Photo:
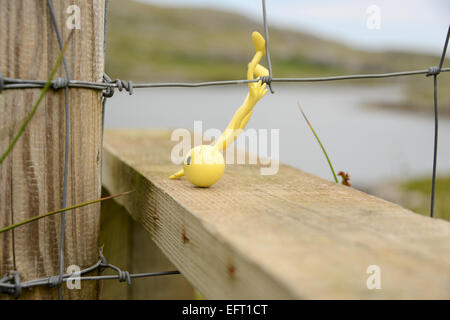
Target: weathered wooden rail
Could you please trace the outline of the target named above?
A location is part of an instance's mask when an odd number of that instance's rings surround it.
[[[228,165],[225,174],[217,184],[208,189],[196,188],[184,180],[169,180],[168,176],[179,167],[170,162],[170,152],[173,145],[169,132],[134,130],[119,130],[105,132],[104,149],[103,184],[111,194],[133,189],[137,192],[117,200],[146,230],[157,245],[190,282],[197,289],[207,298],[344,298],[378,299],[397,298],[450,298],[450,223],[417,215],[399,206],[347,187],[330,182],[282,164],[277,175],[261,177],[258,166]],[[381,269],[381,289],[369,290],[366,285],[367,267],[375,264]],[[146,243],[139,243],[145,252]]]

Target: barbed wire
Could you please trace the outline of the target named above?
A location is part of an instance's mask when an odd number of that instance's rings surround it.
[[[103,82],[91,82],[71,79],[64,56],[63,61],[67,78],[60,77],[52,81],[52,89],[57,90],[64,88],[65,92],[66,132],[63,203],[65,208],[67,185],[68,147],[70,131],[68,88],[83,88],[103,91],[102,112],[102,121],[104,121],[106,99],[112,97],[116,89],[127,92],[131,95],[134,89],[147,88],[201,87],[248,84],[260,81],[268,85],[272,93],[274,93],[271,86],[272,82],[289,83],[322,82],[361,79],[373,79],[420,75],[433,76],[435,124],[431,202],[430,216],[433,218],[435,190],[438,132],[437,76],[441,73],[450,71],[450,68],[442,68],[444,62],[450,35],[450,25],[447,34],[446,39],[439,66],[433,66],[426,69],[385,73],[363,74],[343,75],[319,77],[285,78],[272,78],[272,66],[270,54],[269,36],[266,12],[266,2],[262,0],[262,8],[263,22],[266,44],[266,53],[269,75],[251,80],[234,80],[199,82],[135,83],[118,79],[113,80],[105,73],[103,77]],[[73,274],[63,274],[65,218],[63,213],[61,223],[61,229],[59,275],[47,277],[21,282],[18,271],[14,271],[0,279],[0,292],[10,294],[16,298],[20,297],[22,289],[38,286],[58,287],[58,297],[62,300],[62,283],[72,279]],[[119,279],[119,281],[126,281],[131,285],[131,278],[135,278],[176,274],[180,271],[169,271],[148,273],[132,274],[106,262],[101,250],[99,251],[100,260],[92,266],[81,271],[80,276],[97,270],[101,273],[105,269],[109,268],[117,272],[117,275],[90,276],[79,277],[80,280],[90,280]],[[3,77],[0,69],[0,94],[3,90],[18,89],[31,89],[44,87],[47,81],[41,80],[28,80]],[[61,51],[62,43],[52,5],[51,0],[47,0],[47,4]],[[104,44],[106,49],[106,28],[108,0],[105,0],[105,37]]]

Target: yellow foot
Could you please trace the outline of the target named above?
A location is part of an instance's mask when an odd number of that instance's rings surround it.
[[[184,176],[184,169],[181,169],[181,170],[170,176],[169,179],[176,179],[180,177]]]

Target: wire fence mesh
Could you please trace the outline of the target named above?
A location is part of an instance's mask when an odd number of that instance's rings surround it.
[[[443,72],[449,72],[450,68],[443,68],[450,35],[450,24],[449,26],[438,66],[432,66],[427,69],[403,71],[387,73],[361,74],[317,77],[281,78],[272,77],[273,73],[270,52],[270,44],[266,10],[266,0],[261,0],[263,20],[263,25],[266,43],[266,53],[269,75],[251,80],[234,80],[199,82],[192,83],[188,82],[136,83],[119,79],[112,80],[105,72],[102,82],[90,82],[71,79],[65,58],[63,60],[66,78],[58,78],[52,81],[52,88],[56,90],[64,88],[65,92],[65,117],[66,128],[64,166],[64,184],[62,206],[66,207],[68,154],[70,135],[68,93],[68,88],[85,88],[103,91],[103,119],[104,119],[106,99],[112,97],[116,89],[127,92],[131,95],[134,89],[170,87],[184,87],[191,88],[213,86],[236,85],[246,84],[260,81],[267,84],[273,94],[272,83],[296,83],[367,79],[378,79],[418,75],[433,76],[434,133],[433,154],[432,184],[430,210],[430,217],[434,217],[434,206],[438,142],[438,100],[437,89],[438,75]],[[58,287],[58,298],[63,299],[61,285],[69,280],[72,275],[63,273],[64,259],[63,249],[64,245],[65,223],[65,213],[61,217],[61,228],[59,262],[59,275],[46,277],[23,282],[20,281],[19,273],[14,271],[0,279],[0,292],[10,294],[16,298],[20,297],[23,288],[41,286]],[[179,274],[179,271],[171,271],[148,273],[132,274],[106,262],[105,258],[100,250],[99,259],[93,266],[80,271],[79,280],[93,280],[116,279],[130,283],[132,278]],[[0,70],[0,93],[4,90],[38,88],[44,87],[47,81],[41,80],[31,80],[3,77]],[[58,41],[60,49],[62,49],[62,43],[51,0],[47,0],[47,5]],[[102,271],[108,268],[116,271],[117,275],[84,276],[95,271]],[[106,46],[106,31],[108,0],[105,0],[105,48]]]

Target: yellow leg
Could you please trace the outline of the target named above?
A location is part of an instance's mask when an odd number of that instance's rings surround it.
[[[176,179],[181,177],[184,176],[184,170],[182,169],[180,170],[174,174],[169,177],[169,179]]]

